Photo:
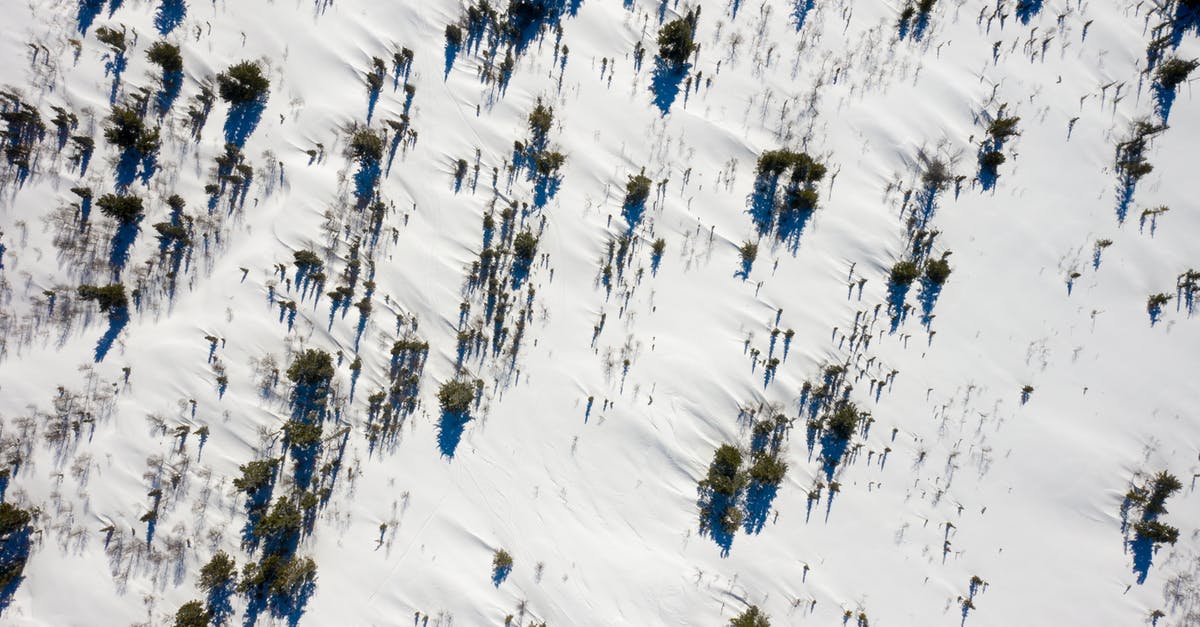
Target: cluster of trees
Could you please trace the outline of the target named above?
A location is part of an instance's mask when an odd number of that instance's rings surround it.
[[[746,451],[733,444],[722,444],[714,453],[706,474],[698,483],[700,519],[700,531],[711,536],[727,551],[734,534],[744,526],[748,532],[756,533],[762,529],[770,506],[776,492],[786,475],[788,465],[783,459],[783,444],[793,422],[781,413],[777,413],[754,424],[750,445]]]
[[[773,233],[782,241],[798,238],[808,218],[819,207],[819,195],[815,187],[827,175],[827,166],[810,154],[789,149],[765,150],[757,160],[754,190],[750,200],[751,205],[750,212],[760,236]]]

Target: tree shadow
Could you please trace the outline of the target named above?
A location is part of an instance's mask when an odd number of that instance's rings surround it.
[[[688,73],[692,64],[686,63],[678,65],[671,64],[660,58],[656,57],[651,79],[651,90],[653,94],[653,103],[660,111],[663,116],[667,115],[678,95],[681,83]]]
[[[228,113],[224,127],[225,141],[229,144],[233,144],[239,147],[243,147],[248,138],[255,130],[260,121],[266,105],[266,98],[246,103],[233,104]]]
[[[444,56],[444,79],[448,78],[449,74],[453,67],[456,58],[463,47],[461,43],[457,44],[447,41],[445,45]]]
[[[1023,25],[1028,25],[1032,18],[1037,16],[1043,8],[1043,0],[1018,0],[1015,10],[1015,15]]]
[[[825,432],[820,439],[821,450],[819,455],[822,463],[822,470],[825,475],[826,482],[832,481],[837,468],[842,462],[849,447],[849,440],[831,432]]]
[[[136,222],[119,224],[112,239],[109,260],[110,265],[118,276],[128,262],[130,249],[134,243],[140,231],[140,219]]]
[[[793,0],[793,8],[792,15],[797,33],[802,30],[810,12],[814,7],[814,0]]]
[[[102,335],[97,344],[94,354],[94,361],[98,363],[102,362],[111,348],[116,339],[129,321],[129,313],[126,307],[114,308],[109,312],[109,326],[106,332]]]
[[[511,574],[512,566],[497,566],[493,568],[493,573],[491,579],[493,586],[498,588],[507,578]]]
[[[1176,92],[1175,88],[1169,88],[1156,82],[1151,86],[1155,102],[1155,111],[1163,124],[1166,124],[1176,97]]]
[[[921,322],[926,328],[930,327],[933,318],[932,313],[943,286],[933,281],[923,277],[921,280],[921,289],[918,299],[921,305],[922,315]]]
[[[161,0],[160,5],[156,11],[154,21],[155,27],[161,35],[168,35],[177,27],[182,23],[186,16],[187,8],[185,0]]]
[[[744,523],[744,529],[746,533],[759,534],[764,528],[774,500],[778,492],[778,486],[752,481],[747,491],[745,506],[746,514],[746,519]]]
[[[449,459],[453,459],[462,437],[467,423],[472,419],[468,412],[454,412],[442,409],[438,426],[437,443],[441,455]]]
[[[727,529],[723,519],[723,514],[729,510],[737,508],[737,498],[715,492],[710,488],[700,487],[700,496],[697,503],[700,509],[701,516],[700,525],[700,535],[709,537],[720,549],[722,558],[727,556],[731,548],[737,527]]]
[[[76,26],[79,33],[85,35],[93,23],[95,19],[103,10],[104,0],[78,0],[78,9],[76,19]]]
[[[1137,536],[1127,542],[1129,550],[1133,558],[1133,563],[1132,568],[1137,577],[1136,581],[1138,585],[1144,584],[1152,564],[1155,549],[1153,541],[1147,538]]]
[[[360,209],[366,207],[375,194],[375,190],[378,184],[382,171],[380,161],[375,159],[362,159],[354,176],[355,194],[357,205]]]
[[[890,318],[890,332],[894,334],[907,317],[908,311],[905,301],[910,288],[910,284],[904,283],[898,283],[889,280],[888,285],[888,293],[887,298],[888,310]]]
[[[183,80],[183,71],[176,71],[174,72],[164,72],[161,78],[162,83],[162,87],[157,93],[155,97],[155,105],[160,117],[165,116],[169,111],[180,93]]]
[[[31,551],[31,541],[32,529],[26,524],[21,528],[10,533],[0,541],[0,613],[8,608],[16,591],[24,580],[23,570]]]

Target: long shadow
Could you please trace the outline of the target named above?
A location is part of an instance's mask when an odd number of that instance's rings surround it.
[[[645,211],[645,200],[636,201],[632,199],[623,203],[622,210],[622,216],[628,225],[627,229],[627,233],[632,233],[640,223]]]
[[[837,468],[842,462],[849,447],[849,440],[838,436],[831,432],[826,432],[821,436],[820,441],[821,448],[820,457],[822,464],[822,469],[825,475],[826,482],[832,481]]]
[[[169,111],[180,94],[183,80],[183,71],[177,71],[175,72],[164,72],[161,78],[162,87],[157,93],[155,97],[155,105],[160,117],[165,116]]]
[[[1132,205],[1133,198],[1136,191],[1137,181],[1135,177],[1128,175],[1122,175],[1118,181],[1116,213],[1119,224],[1123,224],[1128,214],[1128,210]]]
[[[1028,25],[1032,18],[1037,16],[1043,8],[1043,0],[1019,0],[1015,9],[1015,15],[1023,25]]]
[[[778,492],[778,486],[752,481],[748,489],[745,503],[746,517],[743,527],[746,532],[752,534],[759,534],[764,528],[774,500]]]
[[[793,0],[793,8],[792,15],[796,31],[800,32],[803,28],[810,12],[814,7],[814,0]]]
[[[380,161],[373,159],[363,159],[354,176],[355,193],[358,208],[364,208],[374,196],[382,171]]]
[[[140,231],[140,227],[138,222],[132,223],[123,223],[119,225],[112,239],[109,262],[115,274],[119,275],[128,261],[130,249],[134,243]]]
[[[129,314],[128,309],[124,307],[114,308],[109,312],[109,328],[99,340],[96,347],[94,355],[94,359],[96,363],[102,362],[111,348],[117,337],[129,321]]]
[[[1133,571],[1137,576],[1136,582],[1140,585],[1144,583],[1148,575],[1153,559],[1155,551],[1153,541],[1147,538],[1137,536],[1132,540],[1128,541],[1128,546],[1133,558]]]
[[[233,591],[233,586],[229,584],[225,585],[216,586],[210,590],[207,596],[207,607],[212,617],[212,624],[219,625],[225,625],[233,613],[232,601]]]
[[[776,233],[777,237],[787,250],[793,254],[797,254],[804,230],[815,212],[812,208],[788,209],[784,208],[779,214],[776,226]]]
[[[161,4],[156,11],[154,21],[155,27],[161,35],[168,35],[177,27],[182,23],[186,16],[187,8],[185,0],[161,0]]]
[[[453,67],[455,60],[462,48],[462,44],[454,44],[448,41],[445,45],[444,56],[445,60],[444,69],[444,79],[448,78],[449,74]]]
[[[225,142],[239,147],[243,147],[248,138],[254,131],[259,123],[267,101],[263,99],[247,103],[237,104],[231,106],[224,125]]]
[[[1176,97],[1176,89],[1166,87],[1156,82],[1151,86],[1155,102],[1155,111],[1163,124],[1166,124]]]
[[[922,278],[921,283],[921,289],[918,299],[921,305],[922,311],[922,317],[921,322],[927,328],[931,325],[932,319],[932,312],[942,289],[942,286],[926,278]]]
[[[105,74],[113,76],[113,82],[110,91],[109,101],[110,105],[116,103],[117,98],[119,91],[123,74],[127,66],[127,60],[123,53],[116,53],[111,60],[105,63]]]
[[[722,519],[722,514],[730,508],[736,508],[737,504],[736,495],[732,497],[718,493],[706,488],[701,488],[697,504],[701,511],[700,531],[701,535],[709,537],[721,550],[722,557],[727,556],[731,548],[736,529],[726,531]]]
[[[910,288],[909,284],[891,282],[889,280],[887,301],[890,318],[890,332],[895,333],[898,329],[900,325],[907,317],[907,309],[905,305],[905,301]]]
[[[438,427],[437,442],[439,450],[443,456],[449,459],[453,459],[462,437],[467,423],[471,420],[469,413],[463,412],[454,412],[442,410]]]
[[[1171,21],[1171,32],[1170,36],[1172,47],[1177,48],[1181,45],[1184,35],[1191,33],[1200,35],[1200,6],[1193,2],[1191,7],[1184,1],[1175,2],[1176,12]]]
[[[9,607],[15,592],[24,580],[23,570],[31,551],[31,541],[32,529],[26,524],[21,528],[10,533],[0,541],[0,613]]]
[[[78,10],[76,18],[76,26],[79,33],[85,35],[93,23],[95,19],[103,10],[104,0],[78,0]]]
[[[651,90],[653,94],[653,102],[663,116],[667,115],[679,92],[681,83],[687,75],[691,65],[687,63],[676,65],[667,62],[660,58],[656,58],[651,80]]]
[[[510,574],[512,570],[512,566],[505,566],[501,567],[495,567],[493,570],[493,574],[491,580],[494,586],[495,587],[499,587],[507,578]]]

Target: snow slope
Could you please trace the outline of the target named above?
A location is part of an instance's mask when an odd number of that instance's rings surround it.
[[[28,447],[4,500],[41,509],[25,574],[0,622],[17,625],[171,624],[177,607],[195,597],[198,569],[219,549],[243,564],[256,558],[241,545],[246,498],[231,485],[242,463],[284,452],[276,433],[289,416],[287,379],[260,389],[266,355],[282,370],[302,347],[343,354],[335,378],[336,427],[348,426],[333,491],[297,550],[317,563],[316,589],[293,620],[314,625],[432,624],[500,625],[508,614],[553,625],[720,625],[755,603],[778,625],[838,625],[847,610],[875,625],[1143,625],[1160,609],[1160,625],[1200,625],[1200,422],[1197,418],[1200,325],[1176,296],[1152,326],[1146,297],[1175,291],[1177,275],[1199,266],[1194,176],[1200,107],[1189,84],[1182,86],[1122,224],[1113,154],[1135,118],[1156,115],[1145,51],[1153,18],[1147,2],[1048,1],[1024,23],[1015,15],[989,22],[996,0],[941,0],[922,36],[898,37],[895,3],[816,0],[796,28],[803,2],[701,2],[693,78],[663,114],[651,90],[655,31],[687,6],[586,0],[561,21],[566,63],[551,29],[519,55],[507,87],[479,80],[480,55],[461,50],[447,73],[444,28],[464,14],[457,2],[194,1],[166,39],[182,47],[185,82],[163,125],[159,171],[131,186],[149,205],[121,281],[147,280],[146,297],[101,362],[95,359],[106,316],[65,296],[51,317],[43,291],[109,281],[107,219],[92,211],[95,239],[81,254],[56,248],[55,210],[77,201],[71,186],[111,192],[118,152],[100,136],[114,81],[96,28],[126,26],[132,39],[116,102],[157,81],[144,51],[158,35],[158,0],[112,0],[82,33],[75,0],[6,1],[0,81],[50,117],[52,105],[74,111],[98,148],[84,176],[46,139],[28,180],[5,179],[0,207],[3,344],[0,350],[0,411],[5,449]],[[490,201],[532,202],[533,183],[504,173],[538,98],[555,108],[550,143],[566,156],[557,193],[519,219],[541,237],[527,284],[537,289],[518,354],[468,356],[465,368],[486,385],[456,447],[446,445],[437,386],[455,376],[460,301],[480,315],[480,294],[463,294]],[[353,162],[345,155],[351,127],[368,123],[367,69],[404,46],[413,50],[412,146],[398,152],[378,191],[392,206],[374,250],[372,311],[358,340],[359,311],[331,315],[327,291],[349,260],[349,229],[358,229]],[[172,192],[202,217],[228,106],[218,101],[198,141],[187,131],[185,109],[203,82],[241,59],[262,60],[271,95],[244,152],[256,173],[243,205],[212,211],[172,296],[163,282],[152,225],[165,219]],[[797,420],[784,449],[789,469],[759,533],[737,532],[727,552],[699,529],[697,485],[720,444],[750,445],[750,425],[738,412],[769,402]],[[953,268],[925,329],[914,285],[907,321],[888,330],[888,271],[908,248],[902,195],[920,184],[921,152],[943,157],[964,181],[939,195],[932,224]],[[781,147],[806,150],[829,164],[818,209],[793,246],[766,236],[746,277],[737,247],[760,239],[748,210],[759,153]],[[819,445],[806,443],[801,388],[829,365],[850,362],[853,399],[875,419],[828,485]],[[420,383],[421,407],[406,419],[394,446],[370,446],[367,396],[385,385],[399,315],[430,347]],[[1183,481],[1165,516],[1181,536],[1158,550],[1140,583],[1120,513],[1130,483],[1165,468]],[[642,170],[656,183],[629,266],[608,291],[601,278],[608,241],[628,231],[621,207],[626,179]],[[977,144],[1001,102],[1022,121],[993,191],[975,182]],[[46,437],[59,387],[78,392],[96,421],[59,444]],[[305,298],[275,270],[304,248],[321,254],[331,282]],[[404,111],[405,93],[388,75],[369,126],[380,131]],[[771,353],[772,328],[795,330],[775,375],[765,382],[763,356]],[[511,576],[494,585],[491,556],[502,547],[516,559]],[[153,488],[165,489],[151,541],[143,521]],[[455,161],[476,162],[482,167],[456,190]],[[866,348],[850,338],[857,320],[875,319]],[[179,425],[210,429],[206,442],[173,436]],[[658,270],[651,270],[650,242],[667,242]],[[1200,57],[1194,32],[1174,54]],[[1140,226],[1140,211],[1163,205],[1170,211]],[[295,324],[288,325],[278,301],[296,300]],[[246,618],[246,598],[235,594],[233,622]],[[965,611],[972,576],[987,582]],[[1098,239],[1111,240],[1096,268],[1092,255]],[[219,394],[213,357],[229,379]],[[639,70],[633,58],[637,41],[648,48]],[[264,611],[260,625],[289,622]]]

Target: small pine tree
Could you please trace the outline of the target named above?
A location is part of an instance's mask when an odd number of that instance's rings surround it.
[[[124,225],[134,224],[143,217],[143,203],[141,198],[133,195],[121,196],[113,194],[105,194],[96,201],[97,208],[103,213]]]
[[[917,265],[911,261],[903,260],[896,263],[892,268],[889,275],[889,281],[895,285],[908,285],[921,275]]]
[[[686,16],[670,21],[661,28],[657,37],[657,42],[659,49],[659,56],[666,62],[675,66],[680,66],[685,63],[697,47],[694,41],[696,18],[695,13],[690,11]]]
[[[626,195],[624,201],[624,206],[640,206],[644,204],[649,197],[651,186],[651,180],[645,176],[644,172],[628,178],[626,186]]]
[[[202,590],[210,592],[230,586],[234,582],[236,575],[236,563],[230,556],[223,551],[217,551],[206,565],[201,568],[197,585]]]
[[[105,286],[81,285],[76,292],[83,301],[95,301],[103,312],[108,312],[126,308],[128,303],[123,284],[117,283]]]
[[[538,243],[538,238],[528,231],[523,231],[515,236],[513,243],[514,254],[518,260],[527,263],[532,261],[534,257]]]
[[[475,387],[466,381],[451,379],[442,384],[438,393],[438,397],[441,408],[445,411],[452,413],[463,414],[467,412],[475,399]]]
[[[232,105],[240,105],[258,101],[265,101],[269,91],[270,85],[269,79],[263,75],[261,67],[255,62],[246,60],[230,66],[226,71],[217,75],[218,93],[223,100]]]
[[[175,627],[207,627],[212,619],[212,615],[200,601],[194,600],[186,603],[181,606],[176,613],[174,624]]]
[[[730,621],[730,627],[770,627],[770,622],[766,614],[761,611],[756,605],[751,605],[742,613]]]
[[[334,370],[332,358],[329,353],[318,349],[307,349],[297,355],[286,372],[288,379],[299,386],[307,386],[327,383],[334,375]]]
[[[179,46],[171,44],[165,41],[159,41],[152,44],[147,50],[146,56],[151,63],[158,65],[165,74],[172,74],[182,71],[183,67],[183,63]]]

